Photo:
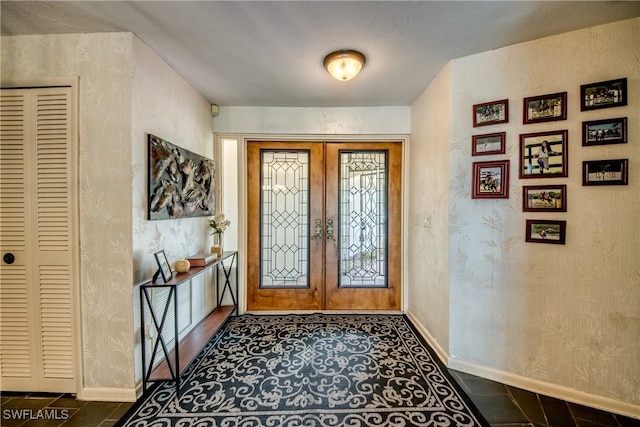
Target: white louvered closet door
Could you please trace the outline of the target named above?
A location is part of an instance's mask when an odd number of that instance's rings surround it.
[[[2,89],[0,108],[0,256],[0,360],[2,390],[77,393],[75,362],[76,349],[74,333],[75,323],[76,238],[75,227],[77,205],[76,174],[75,118],[72,114],[72,90],[68,87],[29,89]]]

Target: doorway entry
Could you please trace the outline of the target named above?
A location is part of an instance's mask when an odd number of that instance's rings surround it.
[[[248,311],[295,310],[399,310],[401,306],[401,270],[402,142],[281,142],[247,141],[248,236],[247,257],[247,307]]]

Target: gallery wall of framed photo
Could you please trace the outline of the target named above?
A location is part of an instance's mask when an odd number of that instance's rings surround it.
[[[518,149],[518,180],[550,178],[549,185],[522,185],[522,211],[540,214],[551,212],[567,213],[567,184],[561,181],[569,176],[569,130],[560,123],[568,119],[568,91],[534,95],[522,98],[522,128],[517,137]],[[616,79],[580,84],[580,112],[595,110],[602,111],[602,118],[582,121],[581,136],[572,136],[572,140],[581,140],[581,147],[571,144],[572,149],[590,150],[588,147],[627,143],[628,117],[612,117],[616,114],[607,114],[612,108],[626,106],[628,102],[627,77]],[[509,123],[509,98],[482,102],[472,105],[473,128],[487,128],[488,132],[471,135],[471,157],[506,155],[508,141],[507,132],[499,127]],[[472,162],[472,199],[509,199],[510,160],[503,158]],[[629,185],[629,158],[599,158],[582,162],[582,187]],[[538,218],[525,219],[525,242],[565,245],[567,220],[545,218],[537,214]],[[543,123],[549,127],[545,131],[527,132],[527,125]]]
[[[640,77],[638,36],[640,24],[640,18],[546,38],[452,61],[412,107],[410,170],[410,218],[416,218],[408,240],[409,267],[416,312],[434,312],[451,320],[440,327],[428,314],[421,314],[423,323],[430,326],[456,359],[519,381],[521,386],[546,383],[564,398],[578,390],[606,408],[606,398],[637,406],[636,395],[621,388],[625,378],[633,377],[637,366],[637,335],[625,325],[611,323],[610,313],[639,313],[640,303],[636,297],[640,226],[637,217],[640,204]],[[626,160],[613,163],[627,169],[627,184],[594,185],[590,176],[583,185],[583,162]],[[611,104],[615,106],[582,110],[581,86],[627,78],[626,106],[614,96],[590,96],[587,107]],[[484,188],[483,177],[509,168],[508,197],[496,182]],[[535,157],[544,137],[555,155]],[[598,337],[606,363],[592,347],[593,336]],[[420,225],[424,213],[432,214],[431,228]],[[534,112],[549,97],[556,104]],[[425,254],[435,254],[434,262],[420,262]],[[584,358],[577,359],[567,348],[579,349]],[[443,294],[447,300],[431,300],[431,295]],[[610,349],[625,349],[610,358]],[[476,112],[473,105],[492,105]],[[589,172],[602,165],[587,163]],[[583,377],[582,372],[597,373]]]

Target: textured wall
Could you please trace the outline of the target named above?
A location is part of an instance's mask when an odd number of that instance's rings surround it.
[[[389,134],[402,135],[410,133],[410,108],[406,106],[382,106],[380,107],[308,108],[288,107],[220,107],[220,115],[214,120],[216,133],[275,134],[348,135],[382,135]]]
[[[132,192],[133,208],[131,213],[133,226],[133,284],[147,281],[158,267],[153,254],[163,248],[170,263],[210,248],[212,242],[209,234],[208,217],[187,218],[153,221],[147,220],[147,134],[151,133],[179,146],[209,158],[213,158],[213,136],[211,110],[210,104],[190,86],[152,50],[137,38],[133,36],[132,125],[131,134],[132,156]],[[209,273],[196,277],[192,282],[192,320],[196,324],[213,304],[213,295],[205,285],[211,278]],[[141,366],[139,328],[139,292],[136,286],[133,292],[135,309],[134,326],[128,333],[135,333],[135,380],[141,381]]]
[[[130,139],[131,117],[130,64],[131,54],[131,34],[86,34],[2,37],[2,78],[20,78],[46,76],[80,76],[79,103],[79,139],[80,262],[84,387],[131,387],[133,370],[133,344],[131,335],[133,308],[131,289],[132,256],[131,245],[131,150]]]
[[[210,104],[194,89],[190,86],[152,50],[134,36],[133,41],[133,67],[132,100],[133,108],[131,141],[132,147],[132,176],[133,208],[132,215],[133,227],[134,283],[147,280],[157,267],[153,253],[163,248],[169,260],[173,262],[179,258],[191,255],[210,247],[208,217],[202,217],[152,221],[147,220],[147,134],[153,134],[181,147],[211,159],[213,158],[213,136],[211,110]]]
[[[640,19],[635,19],[556,36],[452,61],[451,68],[452,95],[449,184],[450,208],[450,242],[434,240],[431,245],[435,251],[450,245],[450,320],[449,353],[451,357],[475,365],[635,405],[640,404],[640,224],[640,126]],[[522,180],[517,177],[519,133],[568,129],[568,178]],[[506,200],[471,200],[471,162],[492,159],[511,159],[510,199]],[[628,77],[629,106],[585,112],[579,112],[579,84]],[[629,186],[585,187],[581,185],[581,164],[584,159],[629,158]],[[581,121],[628,116],[629,122],[629,143],[596,147],[581,147]],[[568,213],[522,213],[522,185],[567,184]],[[522,103],[524,97],[547,94],[568,91],[568,120],[522,125]],[[530,218],[567,220],[566,246],[525,243],[525,221]],[[471,105],[505,98],[510,100],[509,124],[480,128],[472,128]],[[491,131],[507,131],[507,151],[506,155],[471,157],[471,136]],[[437,137],[412,139],[412,145],[436,143]],[[412,277],[411,296],[426,285]],[[438,94],[439,88],[428,88],[429,93]],[[420,176],[420,170],[411,170],[411,176]],[[413,128],[422,128],[422,124],[412,122]],[[426,325],[429,321],[426,315],[421,315]],[[437,81],[433,85],[447,85]]]
[[[79,173],[82,331],[84,388],[133,390],[140,376],[139,357],[134,342],[139,344],[137,287],[131,285],[149,279],[155,269],[154,252],[163,248],[171,262],[210,246],[206,217],[152,222],[146,220],[147,133],[152,133],[190,150],[213,158],[213,137],[210,105],[151,50],[133,35],[126,33],[2,37],[2,78],[20,78],[44,76],[80,76],[80,157]],[[211,296],[201,284],[206,279],[203,275],[193,287],[193,318],[197,319],[211,302]]]
[[[411,110],[412,133],[409,148],[408,165],[410,177],[407,183],[408,199],[409,234],[407,260],[409,290],[408,311],[419,319],[422,325],[427,329],[442,351],[447,353],[449,345],[449,251],[448,247],[449,233],[449,144],[451,129],[451,66],[447,65],[413,105]]]

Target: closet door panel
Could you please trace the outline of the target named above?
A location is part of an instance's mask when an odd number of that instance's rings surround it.
[[[0,328],[2,335],[0,349],[3,389],[21,391],[76,392],[74,358],[75,353],[74,328],[74,244],[73,224],[77,195],[74,189],[76,168],[72,129],[75,125],[70,104],[72,95],[70,87],[30,89],[2,89],[1,157],[2,167],[0,174],[0,245],[3,255],[11,253],[15,261],[11,264],[4,259],[0,262],[1,301]]]
[[[29,285],[32,281],[30,264],[31,244],[32,238],[30,224],[32,213],[28,197],[30,193],[30,148],[28,141],[32,140],[33,126],[28,122],[29,118],[28,110],[32,104],[28,90],[3,90],[0,101],[0,253],[3,259],[0,263],[0,371],[2,376],[3,390],[33,390],[37,388],[36,352],[35,319],[31,310],[34,305],[33,294]]]
[[[72,323],[71,264],[72,226],[70,216],[73,195],[69,172],[73,169],[70,129],[72,123],[69,105],[70,90],[61,88],[39,90],[35,98],[36,117],[34,181],[36,190],[32,202],[35,207],[34,224],[35,236],[34,267],[37,266],[37,296],[39,316],[38,322],[41,364],[40,375],[41,387],[62,391],[68,381],[73,382],[73,336]]]

